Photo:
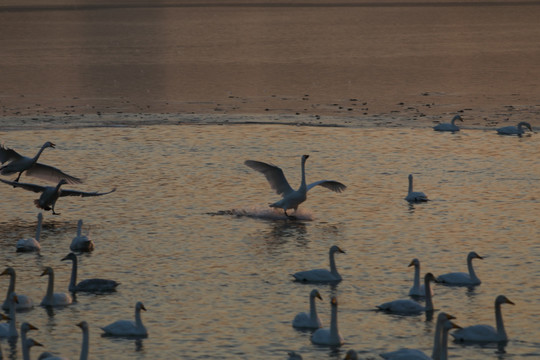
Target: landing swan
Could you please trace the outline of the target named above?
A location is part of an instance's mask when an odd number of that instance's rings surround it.
[[[293,320],[292,326],[298,328],[308,328],[317,329],[322,327],[321,321],[317,313],[315,299],[317,298],[322,300],[322,297],[317,289],[313,289],[310,293],[309,300],[310,306],[310,310],[309,314],[304,312],[298,313]]]
[[[128,320],[119,320],[101,328],[105,333],[104,335],[114,336],[137,337],[147,337],[148,335],[147,330],[142,322],[141,315],[141,310],[146,310],[142,302],[136,302],[135,311],[135,322]]]
[[[3,175],[11,175],[16,173],[20,173],[14,182],[18,182],[23,172],[26,171],[26,175],[43,179],[48,181],[57,182],[62,179],[66,180],[69,184],[77,184],[82,183],[81,179],[69,175],[54,167],[43,164],[37,162],[42,152],[49,147],[54,148],[56,145],[49,141],[44,143],[36,155],[32,158],[21,155],[14,150],[0,145],[0,162],[3,163],[7,161],[11,161],[9,163],[1,167],[0,168],[0,173]]]
[[[77,230],[77,234],[73,239],[71,243],[70,248],[72,251],[89,252],[94,250],[94,245],[93,241],[89,239],[87,235],[82,235],[82,229],[83,221],[81,218],[78,222]]]
[[[484,259],[479,255],[473,251],[468,254],[467,258],[468,274],[463,272],[456,272],[440,275],[437,279],[441,284],[457,286],[472,286],[481,284],[481,280],[476,275],[472,264],[472,260],[476,258],[479,259]]]
[[[414,258],[408,266],[414,266],[414,270],[415,270],[414,274],[413,285],[410,290],[409,292],[409,296],[414,297],[425,297],[425,286],[424,284],[420,284],[420,261],[416,258]],[[433,290],[430,286],[431,296],[433,296]]]
[[[466,327],[451,334],[454,337],[455,341],[464,342],[494,342],[507,341],[508,339],[505,329],[501,309],[501,305],[506,303],[513,305],[515,304],[503,295],[498,295],[495,300],[495,311],[496,329],[489,325],[475,325]]]
[[[305,271],[298,272],[292,275],[296,281],[304,282],[317,283],[336,283],[341,281],[342,279],[341,275],[338,273],[334,259],[334,255],[336,252],[341,253],[346,253],[341,249],[335,245],[329,249],[330,270],[324,269],[317,269]]]
[[[533,130],[530,124],[526,122],[520,122],[515,126],[510,126],[502,127],[497,129],[497,133],[503,135],[521,135],[525,133],[524,128],[526,128],[533,132]]]
[[[59,189],[62,185],[67,183],[65,179],[60,180],[56,187],[47,186],[43,186],[27,183],[14,182],[0,179],[0,181],[13,186],[14,187],[20,187],[26,190],[36,192],[41,194],[39,199],[34,200],[35,207],[47,210],[52,210],[53,215],[60,215],[54,210],[57,199],[60,197],[69,196],[79,196],[84,197],[105,195],[113,192],[117,189],[112,189],[111,191],[102,193],[94,192],[86,192],[64,189]]]
[[[434,310],[433,306],[430,283],[432,281],[436,282],[435,276],[431,273],[427,273],[424,278],[424,283],[426,291],[425,294],[426,305],[424,306],[415,301],[408,299],[396,300],[388,302],[382,304],[377,306],[378,309],[386,312],[391,313],[403,315],[414,315]]]
[[[54,270],[50,267],[46,267],[41,276],[47,275],[49,276],[48,281],[48,285],[46,294],[39,305],[43,306],[64,306],[68,305],[72,303],[72,299],[70,295],[66,293],[54,293]]]
[[[35,238],[27,238],[19,239],[16,244],[16,252],[27,252],[40,251],[41,247],[40,242],[40,235],[42,227],[43,216],[42,213],[38,213],[37,218],[38,219]]]
[[[405,198],[406,201],[411,202],[423,202],[428,201],[428,199],[426,195],[422,192],[417,192],[413,191],[413,175],[409,173],[408,179],[409,183],[407,196]]]
[[[14,338],[18,337],[18,332],[16,326],[16,308],[17,296],[13,293],[12,293],[9,300],[9,323],[0,323],[0,338]]]
[[[0,275],[10,275],[10,281],[7,292],[5,300],[2,306],[2,310],[8,311],[9,309],[10,295],[15,292],[16,279],[16,275],[15,270],[11,267],[7,267]],[[31,309],[34,305],[32,299],[25,295],[21,294],[17,294],[17,298],[18,302],[16,304],[16,311],[22,311]]]
[[[75,325],[81,328],[83,335],[81,350],[79,360],[87,360],[89,351],[89,330],[88,325],[86,321],[82,321]],[[39,356],[38,360],[69,360],[64,357],[60,357],[48,352],[44,352]]]
[[[344,343],[344,339],[339,332],[338,327],[338,321],[337,317],[338,305],[337,299],[335,296],[331,298],[331,317],[330,328],[322,328],[317,330],[313,333],[311,337],[311,341],[315,344],[319,345],[334,346],[339,346]]]
[[[436,131],[449,131],[453,132],[460,131],[460,129],[455,123],[456,120],[459,120],[463,122],[463,120],[460,115],[456,115],[452,118],[451,123],[442,123],[438,124],[432,128]]]
[[[69,287],[69,292],[87,292],[98,293],[115,291],[115,290],[119,283],[113,280],[95,278],[91,279],[87,279],[82,281],[77,284],[76,279],[77,275],[78,262],[77,257],[74,253],[70,253],[60,260],[72,260],[72,269]]]
[[[270,205],[270,207],[283,209],[286,216],[289,216],[286,211],[289,209],[297,210],[298,206],[307,199],[307,192],[312,188],[319,185],[339,193],[345,190],[346,186],[340,182],[329,180],[322,180],[306,185],[305,170],[305,163],[310,155],[303,155],[301,159],[301,184],[298,190],[293,190],[286,179],[281,169],[276,166],[262,162],[251,160],[247,160],[243,163],[251,168],[264,174],[271,187],[277,194],[282,196],[282,199]]]

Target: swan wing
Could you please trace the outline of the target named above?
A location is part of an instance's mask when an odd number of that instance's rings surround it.
[[[8,148],[4,147],[4,145],[0,145],[0,162],[3,163],[7,161],[14,161],[19,159],[23,157],[22,155],[18,154],[15,150]]]
[[[275,190],[277,194],[284,196],[294,191],[293,190],[286,179],[283,172],[279,167],[262,162],[251,160],[247,160],[243,163],[247,166],[255,170],[261,172],[265,176],[271,187],[271,188]]]
[[[62,179],[64,179],[70,184],[78,184],[82,183],[82,180],[76,177],[74,177],[65,173],[59,169],[51,166],[39,163],[35,163],[31,168],[27,170],[26,175],[36,177],[45,180],[51,181],[56,183]]]
[[[319,185],[338,193],[340,193],[346,189],[346,185],[343,184],[337,181],[329,180],[321,180],[315,182],[308,185],[307,188],[308,191],[312,188]]]
[[[31,191],[38,193],[45,191],[47,187],[34,184],[17,182],[0,179],[0,181],[12,186],[16,187],[20,187],[26,190]]]
[[[83,197],[98,196],[105,195],[116,191],[116,188],[114,188],[110,191],[101,193],[97,192],[86,192],[73,190],[65,189],[61,189],[60,191],[60,195],[58,195],[62,197],[65,196],[79,196]]]

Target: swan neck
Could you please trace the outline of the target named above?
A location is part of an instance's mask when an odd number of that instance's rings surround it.
[[[48,300],[51,300],[53,296],[54,286],[54,274],[53,272],[49,272],[48,277],[48,284],[46,296]]]
[[[77,272],[77,268],[78,266],[76,257],[75,256],[72,260],[72,268],[70,282],[69,288],[70,290],[75,288],[76,286]]]
[[[81,236],[82,228],[82,220],[79,220],[77,230],[77,236],[79,237]]]
[[[38,220],[36,230],[35,240],[39,242],[40,240],[40,236],[42,225],[42,217],[40,216],[39,215]]]
[[[409,177],[408,193],[412,193],[413,191],[413,181],[412,177]]]
[[[430,280],[426,279],[425,282],[425,291],[426,307],[426,311],[432,311],[433,309],[433,304],[432,300],[431,289]]]
[[[329,259],[330,265],[330,269],[331,273],[335,275],[339,275],[337,269],[334,256],[335,254],[334,252],[330,252]]]
[[[36,163],[39,158],[41,154],[47,146],[44,144],[37,153],[34,157],[33,160],[34,163]]]
[[[331,342],[335,343],[339,342],[339,332],[338,328],[337,311],[337,305],[333,305],[332,308],[331,313],[330,334],[330,338]]]
[[[442,321],[437,321],[436,326],[433,349],[432,358],[435,359],[439,359],[440,355],[441,347],[441,335]]]
[[[448,335],[449,329],[446,329],[448,328],[442,326],[442,332],[440,338],[440,342],[439,353],[437,357],[434,357],[435,360],[447,360],[448,354]]]
[[[9,300],[11,293],[12,293],[16,290],[15,289],[16,276],[14,272],[11,272],[10,275],[10,280],[7,293],[6,300],[9,304]]]
[[[89,333],[88,329],[83,329],[83,338],[81,351],[80,356],[80,360],[86,360],[88,359],[89,347]]]
[[[502,316],[501,305],[500,303],[496,303],[495,306],[495,311],[496,323],[497,333],[500,339],[503,340],[507,338],[507,337]]]
[[[477,281],[475,280],[479,280],[478,279],[474,270],[472,262],[473,259],[472,258],[468,258],[467,261],[467,263],[469,275],[471,279]]]
[[[415,289],[419,289],[420,287],[420,266],[415,264],[414,269],[414,281],[413,285]]]
[[[16,305],[12,295],[10,298],[9,307],[9,315],[10,319],[9,328],[9,332],[12,336],[13,335],[17,334],[16,325]]]
[[[312,320],[317,318],[316,305],[316,298],[312,296],[310,298],[310,319],[312,319]]]
[[[300,187],[301,189],[305,189],[306,187],[306,183],[305,168],[305,164],[306,160],[304,159],[302,159],[301,166],[301,183]]]
[[[141,317],[141,309],[138,307],[136,307],[135,314],[135,319],[136,327],[138,328],[142,328],[143,326],[142,320]]]

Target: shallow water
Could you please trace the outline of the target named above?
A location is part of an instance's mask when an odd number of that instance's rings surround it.
[[[90,323],[91,358],[138,359],[197,358],[231,358],[283,359],[293,349],[308,359],[342,358],[347,349],[359,350],[361,358],[378,358],[378,353],[406,346],[419,348],[431,354],[434,323],[423,316],[402,317],[373,312],[378,303],[406,297],[412,283],[413,269],[407,267],[412,258],[419,257],[423,272],[443,273],[466,270],[465,257],[473,249],[486,259],[473,262],[483,284],[473,289],[435,286],[435,307],[454,315],[461,326],[483,323],[494,324],[493,303],[496,296],[505,293],[516,305],[503,305],[503,315],[510,340],[503,354],[494,347],[464,346],[450,343],[449,355],[456,359],[511,359],[540,357],[540,253],[538,224],[540,164],[538,157],[539,137],[501,137],[490,131],[469,130],[454,134],[436,133],[430,129],[342,128],[253,125],[228,126],[151,126],[3,132],[2,142],[24,154],[33,155],[44,140],[54,141],[58,148],[45,150],[41,161],[86,179],[86,184],[74,187],[85,191],[105,191],[117,186],[116,193],[98,198],[61,198],[57,204],[58,217],[45,212],[41,254],[17,254],[14,245],[18,238],[34,236],[37,210],[31,204],[36,194],[1,184],[2,214],[0,221],[1,266],[13,266],[17,272],[17,289],[39,303],[46,289],[46,279],[39,276],[44,266],[55,267],[57,291],[66,291],[71,265],[59,260],[67,254],[79,217],[97,246],[93,254],[80,256],[79,279],[94,277],[110,278],[122,282],[116,293],[104,295],[78,295],[76,304],[49,313],[41,307],[17,315],[17,322],[28,321],[41,329],[30,334],[48,350],[78,359],[81,335],[75,324],[83,319]],[[248,158],[280,165],[294,188],[300,181],[299,163],[301,154],[311,154],[307,164],[307,180],[336,179],[348,185],[346,192],[339,194],[315,187],[301,208],[301,220],[290,221],[269,212],[267,204],[278,199],[262,176],[242,164]],[[324,326],[329,324],[331,294],[339,298],[339,328],[347,344],[336,350],[310,344],[310,332],[299,332],[290,326],[295,313],[308,310],[308,293],[316,286],[324,298],[317,304]],[[292,282],[291,272],[328,266],[328,248],[336,243],[346,251],[335,259],[344,279],[337,287],[304,285]],[[132,319],[135,301],[142,300],[148,310],[142,314],[150,336],[144,340],[102,338],[100,327],[118,319]],[[433,201],[413,206],[404,202],[409,172],[415,174],[415,188],[426,193]],[[11,350],[4,339],[0,343],[8,359],[21,359],[20,345]],[[5,291],[9,279],[1,277],[0,291]],[[23,175],[20,181],[42,183]],[[33,359],[43,350],[33,348]]]

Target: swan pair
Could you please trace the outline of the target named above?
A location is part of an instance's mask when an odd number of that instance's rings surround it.
[[[455,132],[460,131],[460,129],[456,124],[455,126],[455,121],[458,120],[463,121],[462,117],[459,115],[455,115],[452,119],[450,123],[442,123],[438,124],[432,128],[436,131],[446,131]]]
[[[70,253],[60,260],[64,261],[67,260],[72,260],[72,269],[70,281],[68,290],[73,293],[78,292],[85,292],[98,293],[115,291],[119,283],[113,280],[95,278],[91,279],[87,279],[82,281],[77,284],[77,276],[78,262],[77,257],[74,253]]]
[[[533,132],[533,130],[531,126],[528,122],[520,122],[515,126],[509,126],[503,127],[496,129],[497,133],[503,135],[516,135],[520,136],[525,133],[524,128],[525,128]]]
[[[10,307],[10,299],[12,294],[15,294],[16,279],[16,275],[15,270],[11,267],[7,267],[0,275],[0,276],[5,275],[10,275],[10,280],[5,300],[4,301],[2,306],[2,310],[9,311]],[[32,299],[25,295],[21,294],[16,294],[17,297],[16,308],[17,311],[21,311],[30,310],[34,305]]]
[[[104,332],[103,336],[110,336],[133,337],[147,337],[148,333],[146,328],[143,324],[141,317],[141,310],[147,311],[143,303],[139,301],[135,306],[135,321],[125,320],[119,320],[101,328]]]
[[[339,346],[343,344],[344,340],[340,333],[338,329],[338,321],[337,317],[338,307],[337,297],[333,296],[331,299],[331,319],[329,328],[319,328],[312,334],[311,339],[312,343],[317,345],[334,346]]]
[[[335,262],[334,255],[336,253],[346,253],[339,247],[335,245],[330,247],[329,254],[330,270],[324,269],[317,269],[305,271],[298,272],[292,275],[296,281],[308,283],[339,283],[342,279],[341,275],[338,273]]]

